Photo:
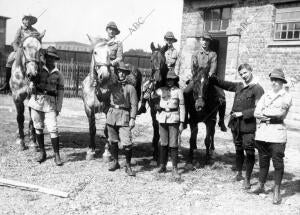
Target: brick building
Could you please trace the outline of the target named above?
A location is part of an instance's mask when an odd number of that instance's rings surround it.
[[[0,58],[5,54],[5,50],[6,38],[6,23],[8,19],[11,19],[9,18],[4,16],[0,16]]]
[[[184,0],[184,4],[182,20],[180,62],[179,67],[180,75],[183,77],[191,71],[191,56],[195,51],[199,49],[200,45],[198,36],[204,31],[209,31],[214,38],[213,48],[218,54],[218,71],[225,76],[226,80],[234,80],[239,79],[237,72],[237,68],[239,64],[247,62],[253,67],[255,76],[258,76],[261,83],[265,89],[270,88],[268,75],[274,68],[279,67],[283,68],[287,77],[293,85],[290,89],[294,97],[294,105],[289,115],[289,119],[300,121],[300,112],[297,110],[300,105],[300,73],[299,69],[300,59],[300,1],[292,0],[217,0],[213,1],[209,0]],[[231,94],[227,94],[228,100],[232,102],[232,98]]]

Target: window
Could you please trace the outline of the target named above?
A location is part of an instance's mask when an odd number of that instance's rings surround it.
[[[277,9],[276,12],[275,27],[274,36],[274,40],[291,40],[295,41],[296,40],[300,40],[300,7],[295,7],[291,8],[287,8]]]
[[[211,32],[222,31],[226,31],[227,27],[228,29],[230,18],[231,20],[231,8],[216,8],[218,9],[213,9],[205,10],[204,13],[204,20],[205,26],[204,24],[205,31]]]

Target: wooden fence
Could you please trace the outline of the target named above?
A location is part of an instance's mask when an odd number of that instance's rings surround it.
[[[68,98],[77,97],[81,97],[81,87],[82,89],[81,83],[88,74],[90,70],[90,63],[74,62],[68,62],[60,61],[56,63],[58,68],[61,71],[64,77],[65,87],[65,91],[64,96]],[[134,66],[141,69],[140,70],[143,76],[143,80],[148,80],[150,73],[150,56],[129,55],[125,55],[124,58],[125,63],[129,63]],[[5,80],[5,67],[6,59],[0,59],[0,84],[2,85]]]

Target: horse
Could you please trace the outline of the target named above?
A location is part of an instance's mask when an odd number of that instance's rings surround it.
[[[18,132],[16,142],[20,147],[21,150],[25,150],[26,148],[24,140],[25,136],[24,131],[24,100],[30,97],[33,89],[34,89],[34,80],[37,75],[43,64],[41,47],[41,43],[39,38],[34,36],[29,36],[23,39],[22,46],[17,50],[14,62],[12,66],[12,71],[10,81],[10,86],[12,93],[12,97],[16,108],[17,114]],[[30,117],[29,124],[29,131],[30,145],[37,149],[35,130],[33,126],[33,122],[31,118],[31,108],[29,108],[29,113]]]
[[[165,52],[165,48],[161,48],[160,46],[156,47],[154,46],[153,41],[150,45],[151,51],[152,49],[150,65],[151,69],[151,74],[149,82],[148,87],[149,88],[144,91],[151,91],[152,95],[153,91],[165,85],[166,83],[166,79],[168,71],[168,68],[166,64]],[[150,96],[148,100],[152,122],[153,132],[152,144],[153,148],[153,160],[157,162],[158,162],[158,155],[159,133],[159,124],[156,118],[157,109],[156,107],[157,103],[156,99]]]
[[[185,98],[187,105],[187,110],[190,116],[189,122],[190,126],[191,133],[190,140],[190,147],[188,161],[188,166],[192,165],[193,159],[193,154],[195,149],[197,149],[197,145],[198,123],[203,122],[206,127],[206,136],[204,141],[206,148],[206,163],[209,163],[212,154],[215,149],[214,142],[215,129],[216,121],[216,117],[218,109],[222,102],[218,95],[216,87],[211,83],[210,83],[208,71],[204,71],[199,70],[195,74],[192,79],[193,83],[193,88],[192,92],[187,94]]]
[[[86,158],[88,160],[94,159],[96,146],[95,143],[96,128],[95,121],[95,114],[101,112],[106,114],[109,108],[110,102],[110,97],[109,90],[110,86],[117,82],[117,76],[115,72],[116,68],[111,66],[110,62],[109,53],[108,40],[104,38],[93,38],[89,37],[89,39],[93,48],[92,53],[92,57],[90,67],[90,71],[86,78],[82,81],[82,97],[86,114],[88,119],[89,127],[89,132],[90,138]],[[134,85],[137,91],[138,96],[140,95],[142,78],[141,73],[138,69],[133,68],[130,74],[128,79],[130,84]],[[105,150],[102,157],[109,159],[110,154],[106,143]],[[107,139],[107,130],[105,125],[104,133]]]

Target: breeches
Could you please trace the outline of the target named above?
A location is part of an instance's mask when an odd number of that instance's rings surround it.
[[[160,123],[159,125],[159,129],[160,141],[162,146],[168,146],[172,148],[174,148],[178,147],[178,143],[179,127],[179,123],[165,124],[167,123]]]
[[[110,142],[120,142],[122,146],[127,146],[132,145],[132,143],[131,139],[132,139],[130,127],[128,126],[115,126],[107,124],[108,133],[108,137]]]
[[[266,165],[268,168],[269,164],[271,158],[272,159],[273,165],[275,170],[282,170],[284,167],[284,162],[283,157],[284,159],[285,153],[284,155],[286,143],[273,143],[261,141],[256,141],[256,148],[258,149],[259,155],[259,161],[260,167],[264,168]]]
[[[47,129],[50,134],[51,138],[54,138],[58,136],[58,130],[57,121],[56,112],[52,111],[53,112],[44,112],[32,109],[31,111],[31,115],[33,122],[34,128],[37,130],[43,130],[46,124]]]
[[[236,150],[244,150],[253,151],[254,153],[255,141],[255,134],[253,133],[245,133],[239,132],[232,130],[233,140],[233,141],[235,145]]]

